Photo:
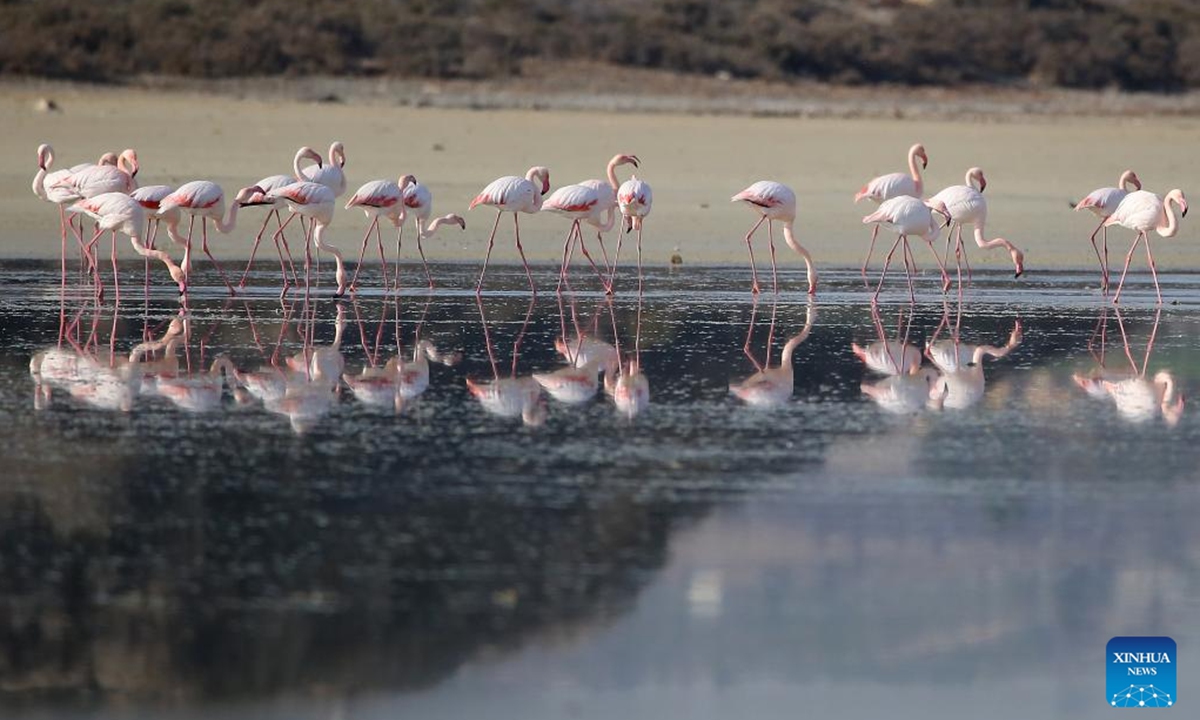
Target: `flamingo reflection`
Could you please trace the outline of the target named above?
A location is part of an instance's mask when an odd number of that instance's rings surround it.
[[[1150,334],[1140,365],[1135,359],[1120,309],[1113,308],[1122,342],[1122,347],[1128,368],[1111,368],[1105,364],[1105,347],[1107,339],[1108,308],[1104,308],[1089,344],[1089,350],[1096,361],[1096,368],[1087,374],[1077,373],[1072,376],[1075,384],[1093,397],[1112,399],[1121,417],[1136,423],[1146,422],[1161,414],[1169,428],[1177,425],[1183,414],[1185,398],[1171,370],[1165,369],[1157,371],[1151,378],[1146,379],[1161,317],[1161,307],[1156,310]],[[1094,344],[1099,336],[1099,350]]]
[[[528,309],[513,344],[511,368],[507,377],[501,375],[481,296],[476,297],[487,351],[492,372],[492,380],[465,379],[467,388],[487,412],[505,418],[520,417],[527,426],[538,426],[544,423],[547,413],[545,404],[541,397],[541,387],[532,376],[517,376],[517,370],[520,348],[533,313],[535,298],[531,297]]]
[[[731,393],[747,404],[760,407],[773,407],[787,402],[793,394],[794,382],[793,357],[795,350],[809,337],[817,314],[811,302],[807,305],[805,324],[799,333],[789,339],[784,346],[779,366],[771,367],[771,349],[776,320],[777,302],[773,301],[764,362],[759,364],[751,349],[751,339],[753,334],[757,304],[757,300],[752,307],[750,324],[743,350],[758,371],[744,380],[730,383],[729,388]]]
[[[650,398],[649,381],[642,372],[641,355],[641,338],[643,294],[639,285],[636,313],[633,353],[624,355],[620,349],[620,338],[612,302],[608,303],[613,328],[616,360],[616,373],[606,368],[604,380],[605,392],[612,400],[618,411],[630,420],[649,406]]]
[[[1015,321],[1006,343],[1002,346],[965,344],[960,339],[962,308],[959,304],[950,337],[946,339],[937,338],[943,328],[949,326],[949,307],[945,308],[942,320],[926,347],[925,354],[941,373],[929,395],[939,408],[965,409],[972,406],[982,399],[985,387],[983,361],[987,356],[996,359],[1005,357],[1021,344],[1023,338],[1022,327],[1019,319]]]
[[[868,370],[887,376],[877,380],[864,380],[860,386],[861,392],[886,411],[897,414],[912,414],[931,404],[930,397],[939,373],[934,368],[922,367],[922,356],[919,350],[908,341],[911,330],[911,315],[905,320],[903,307],[899,312],[895,339],[890,338],[885,329],[877,307],[872,305],[871,310],[872,322],[877,339],[864,347],[853,343],[851,347],[856,357],[864,363]]]

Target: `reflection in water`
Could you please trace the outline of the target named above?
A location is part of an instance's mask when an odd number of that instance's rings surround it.
[[[1150,420],[1160,414],[1170,428],[1178,424],[1183,414],[1185,399],[1172,371],[1167,369],[1159,370],[1148,380],[1147,373],[1161,318],[1162,307],[1157,308],[1140,366],[1135,359],[1120,308],[1112,308],[1120,334],[1124,358],[1129,366],[1115,370],[1105,363],[1110,308],[1106,306],[1102,309],[1096,328],[1089,340],[1088,348],[1097,366],[1087,374],[1077,373],[1072,378],[1078,386],[1093,397],[1110,398],[1123,418],[1138,423]]]
[[[230,307],[196,298],[181,316],[172,297],[142,309],[99,307],[86,298],[70,311],[0,282],[0,716],[184,718],[793,716],[797,705],[841,717],[878,717],[903,705],[949,694],[961,701],[920,710],[925,717],[956,717],[1016,688],[1045,702],[1022,706],[1023,717],[1094,717],[1096,652],[1114,634],[1168,634],[1193,647],[1200,617],[1188,589],[1199,584],[1194,516],[1200,430],[1181,411],[1200,315],[1189,305],[1101,320],[1097,369],[1085,378],[1110,402],[1108,386],[1135,379],[1170,427],[1125,422],[1126,414],[1097,412],[1098,401],[1078,391],[1070,375],[1096,320],[1050,298],[987,303],[990,276],[975,277],[980,300],[948,315],[928,305],[885,330],[882,317],[836,299],[805,307],[785,292],[770,311],[779,330],[804,335],[802,366],[773,412],[729,412],[730,368],[746,363],[748,345],[757,378],[787,370],[796,359],[771,356],[774,333],[743,297],[710,291],[732,279],[709,269],[672,276],[648,268],[650,296],[599,301],[591,314],[559,312],[553,298],[472,297],[450,291],[419,297],[305,306],[253,300]],[[598,363],[619,413],[595,400],[572,407],[533,433],[480,411],[496,383],[524,383],[527,393],[488,398],[508,417],[544,419],[548,409],[529,369]],[[918,412],[938,381],[991,355],[970,342],[1000,341],[1018,353],[987,368],[986,411],[882,421],[867,389],[894,384],[882,405]],[[189,413],[156,390],[170,381],[213,382],[224,368],[230,385],[207,413]],[[621,381],[654,378],[654,409],[629,423],[618,395]],[[271,408],[312,387],[323,414],[299,421],[300,438]],[[411,393],[424,392],[403,422],[390,411],[413,363]],[[1157,363],[1127,341],[1150,337]],[[928,338],[931,363],[923,367],[916,338]]]
[[[614,346],[597,338],[599,311],[595,315],[592,335],[585,335],[580,327],[574,294],[569,297],[570,312],[576,333],[573,339],[568,340],[566,332],[566,314],[563,295],[559,294],[558,299],[560,322],[564,334],[555,339],[555,350],[562,354],[567,365],[556,370],[533,374],[533,379],[555,400],[568,405],[582,404],[592,399],[597,393],[599,386],[599,373],[603,370],[612,373],[617,353]],[[581,352],[586,344],[587,350],[586,356]]]
[[[641,217],[636,217],[634,223],[639,232],[639,290],[637,298],[633,347],[632,352],[621,353],[620,344],[620,334],[617,327],[615,311],[611,300],[606,303],[613,328],[616,364],[615,374],[611,365],[606,366],[604,380],[606,394],[612,399],[617,410],[627,418],[631,419],[647,408],[650,401],[649,380],[642,371],[641,349],[642,331],[642,316],[644,297],[642,287],[640,249],[640,229]]]
[[[482,296],[477,296],[476,300],[487,353],[493,376],[491,381],[465,379],[469,391],[489,413],[505,418],[520,417],[525,425],[538,426],[544,423],[546,416],[546,406],[541,397],[541,385],[531,376],[518,376],[517,371],[521,345],[533,314],[537,296],[531,297],[527,311],[513,342],[511,368],[507,377],[502,376],[487,321]]]
[[[730,383],[729,388],[731,393],[748,404],[763,407],[776,406],[788,401],[792,397],[794,382],[793,357],[795,350],[810,336],[816,312],[811,300],[807,306],[805,323],[801,331],[787,341],[782,351],[780,364],[776,368],[770,365],[771,349],[775,328],[778,297],[773,300],[766,346],[763,363],[758,362],[751,348],[757,305],[757,298],[753,307],[743,352],[757,369],[756,373],[743,380]]]
[[[947,339],[937,339],[942,329],[949,325],[949,307],[944,308],[943,319],[926,345],[926,354],[941,374],[935,381],[930,397],[940,408],[965,409],[979,402],[984,394],[985,384],[983,361],[986,356],[997,359],[1005,357],[1021,343],[1023,336],[1020,320],[1016,320],[1006,343],[1002,346],[965,344],[961,340],[962,302],[957,307],[954,324]]]

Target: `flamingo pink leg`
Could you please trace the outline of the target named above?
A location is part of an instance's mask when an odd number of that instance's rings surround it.
[[[221,266],[209,250],[207,243],[207,218],[202,220],[202,249],[205,254],[214,265],[220,276],[230,295],[234,295],[237,293],[229,282]]]
[[[1102,291],[1105,296],[1107,295],[1109,280],[1107,262],[1107,254],[1106,231],[1105,223],[1107,219],[1102,219],[1096,230],[1091,234],[1090,241],[1094,251],[1101,266],[1102,278]],[[1096,245],[1096,237],[1103,231],[1105,236],[1104,245],[1104,256],[1102,256],[1100,248]]]
[[[1126,257],[1122,274],[1118,286],[1117,290],[1113,298],[1113,304],[1118,303],[1123,287],[1133,254],[1145,234],[1144,232],[1139,232],[1134,241]]]
[[[491,253],[494,244],[494,240],[498,227],[502,210],[497,215],[489,240],[484,262],[478,282],[476,292],[477,295],[481,295],[483,283]],[[397,288],[399,287],[397,282]]]
[[[865,285],[867,282],[867,272],[876,242],[877,237],[879,230],[879,226],[875,225],[872,230],[868,253],[862,267],[861,272]]]
[[[872,298],[872,304],[875,304],[881,291],[893,256],[896,250],[899,246],[903,236],[897,236],[897,238],[885,259],[879,282]]]
[[[417,232],[417,240],[418,250],[428,282],[428,288],[431,290],[435,289],[435,284],[425,255],[423,249],[423,234],[420,227],[420,219],[416,217],[416,222],[418,227]]]
[[[377,221],[376,226],[376,234],[377,246],[379,253],[381,262],[383,285],[385,293],[389,290],[388,282],[389,274],[381,231]]]
[[[609,276],[609,284],[610,288],[615,287],[615,276],[622,246],[623,237],[624,233],[618,231],[618,240],[616,249],[614,255],[612,267]]]
[[[779,291],[777,274],[776,251],[773,239],[773,222],[769,220],[768,225],[769,248],[770,254],[772,273],[773,293],[777,295]]]
[[[517,213],[515,211],[513,214],[514,224],[515,244],[522,261],[530,287],[532,295],[536,297],[536,286],[532,277],[532,274],[524,253],[520,238],[519,229],[519,221]]]
[[[570,292],[569,277],[569,270],[576,234],[581,229],[577,219],[572,224],[568,232],[563,248],[563,258],[560,272],[559,283],[555,293],[561,294],[564,285]]]
[[[1156,265],[1152,252],[1150,240],[1146,234],[1144,243],[1156,291],[1157,299],[1157,304],[1162,305],[1162,298],[1161,291],[1157,274]]]
[[[915,294],[913,282],[913,275],[916,269],[915,260],[912,255],[910,246],[907,236],[904,236],[903,249],[907,284],[910,294],[910,303],[915,303]],[[937,257],[936,251],[933,251],[935,258]],[[932,242],[930,245],[932,251]]]
[[[752,294],[757,295],[761,292],[757,277],[756,264],[752,247],[752,236],[766,219],[764,214],[755,224],[747,234],[745,238],[750,258],[752,274]]]
[[[612,289],[606,280],[586,247],[586,244],[583,238],[582,230],[580,230],[577,236],[579,247],[592,268],[598,279],[605,290],[606,294],[612,295]]]
[[[120,302],[119,275],[117,249],[117,235],[115,229],[111,233],[111,261],[114,279],[114,301],[117,306]],[[115,322],[115,314],[114,316],[114,324]]]
[[[248,274],[252,267],[262,236],[265,232],[271,216],[269,212],[265,217],[256,236],[252,246],[252,251],[242,276],[238,284],[238,288],[244,288]]]
[[[350,285],[352,292],[357,290],[357,278],[362,266],[366,250],[373,230],[377,228],[378,224],[378,216],[374,216],[371,223],[369,223],[360,248],[360,253]]]
[[[637,254],[638,276],[639,282],[638,286],[639,290],[639,298],[643,292],[642,247],[642,230],[641,223],[639,220],[637,231]]]
[[[393,281],[393,285],[398,293],[400,286],[400,261],[402,246],[403,226],[404,224],[402,220],[397,226],[398,230],[396,244],[396,261]]]

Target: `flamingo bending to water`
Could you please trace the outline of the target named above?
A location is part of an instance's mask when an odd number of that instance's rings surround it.
[[[883,285],[892,258],[897,248],[903,243],[903,258],[911,302],[916,302],[912,282],[912,275],[915,265],[908,242],[908,236],[914,234],[927,241],[942,274],[944,291],[949,285],[949,279],[939,257],[932,244],[939,234],[941,228],[934,218],[932,213],[937,212],[950,221],[950,214],[944,204],[936,200],[923,201],[909,196],[899,196],[883,202],[876,211],[862,218],[864,224],[875,223],[897,233],[897,238],[886,258],[877,288],[871,300],[875,303]]]
[[[899,172],[882,175],[869,180],[854,196],[855,204],[864,198],[878,204],[896,197],[907,196],[919,198],[923,196],[924,185],[921,170],[927,168],[928,157],[923,144],[917,143],[910,147],[908,154],[908,164],[909,170],[907,174]],[[861,269],[865,281],[867,269],[877,237],[879,228],[873,228],[868,254]],[[916,166],[918,158],[921,162],[921,167]]]
[[[276,201],[286,201],[290,212],[308,217],[311,221],[306,238],[306,293],[311,286],[311,255],[310,244],[321,250],[326,250],[334,256],[336,267],[335,275],[337,284],[336,297],[340,297],[345,293],[346,280],[342,253],[336,247],[324,242],[323,235],[332,219],[336,196],[330,188],[321,184],[306,181],[291,184],[266,193],[267,198]]]
[[[973,225],[975,243],[981,248],[988,249],[996,247],[1004,247],[1010,253],[1015,269],[1015,277],[1020,277],[1024,273],[1023,254],[1011,241],[999,237],[989,240],[985,240],[984,230],[988,211],[987,202],[982,193],[988,184],[981,168],[973,167],[966,172],[964,185],[958,185],[947,187],[932,197],[931,200],[941,202],[949,211],[953,227],[948,231],[947,248],[947,264],[950,241],[950,232],[955,231],[955,252],[961,290],[961,267],[966,254],[962,239],[962,227],[964,223]],[[970,267],[968,263],[968,279],[970,279]]]
[[[192,232],[196,217],[201,218],[202,232],[202,251],[213,263],[230,294],[236,294],[221,266],[208,248],[207,239],[208,221],[212,221],[216,230],[224,234],[229,234],[235,229],[238,212],[241,206],[250,199],[255,192],[262,190],[253,186],[241,189],[226,213],[224,192],[220,186],[210,181],[199,180],[186,183],[159,201],[158,216],[168,218],[175,210],[191,216],[192,225],[186,238],[180,236],[175,228],[168,222],[168,234],[173,241],[185,247],[183,264],[184,272],[190,274]]]
[[[118,231],[129,236],[136,252],[143,256],[158,259],[166,265],[173,280],[179,284],[180,293],[186,291],[186,276],[182,268],[174,263],[168,254],[162,251],[148,248],[143,244],[141,237],[142,227],[144,223],[144,213],[140,204],[128,195],[114,192],[103,194],[83,200],[68,208],[68,212],[85,214],[95,220],[99,225],[95,240],[104,230],[111,230],[113,235],[112,260],[114,275],[114,288],[117,302],[119,302],[119,282],[117,278],[117,264],[116,235]],[[102,290],[99,279],[97,270],[97,286]]]
[[[796,196],[788,186],[772,181],[758,181],[730,198],[734,202],[743,201],[761,216],[759,220],[746,235],[745,239],[750,256],[752,275],[752,292],[757,295],[760,291],[752,247],[752,236],[765,220],[768,224],[769,244],[771,256],[773,289],[778,293],[778,284],[775,248],[773,238],[773,221],[781,221],[785,242],[802,257],[805,263],[809,295],[816,294],[817,275],[810,253],[795,240],[793,226],[796,214]]]

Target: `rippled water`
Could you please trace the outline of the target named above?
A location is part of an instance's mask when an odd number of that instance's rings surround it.
[[[1163,276],[1168,305],[1157,312],[1140,277],[1119,314],[1101,300],[1090,275],[1036,274],[1015,284],[1005,276],[978,274],[963,303],[944,305],[925,280],[915,310],[899,303],[899,284],[874,316],[857,272],[825,273],[817,302],[793,291],[751,302],[746,271],[708,268],[650,272],[644,297],[626,288],[610,303],[597,295],[528,297],[520,268],[496,268],[481,303],[471,291],[474,267],[439,266],[439,292],[333,300],[325,287],[310,301],[276,299],[268,288],[229,301],[212,281],[184,309],[160,288],[146,301],[131,264],[119,309],[59,290],[56,265],[0,263],[0,715],[16,717],[761,717],[1088,717],[1104,713],[1104,646],[1112,635],[1172,635],[1180,645],[1180,687],[1195,686],[1200,577],[1200,430],[1186,397],[1200,385],[1200,285],[1194,275]],[[777,383],[742,400],[729,389],[756,373],[756,363]],[[891,377],[868,369],[856,346],[873,366],[912,364],[911,373]],[[773,371],[791,339],[793,377]],[[619,404],[604,389],[623,373],[627,392]],[[516,388],[485,403],[470,388]],[[557,383],[550,394],[530,376],[558,371]]]

